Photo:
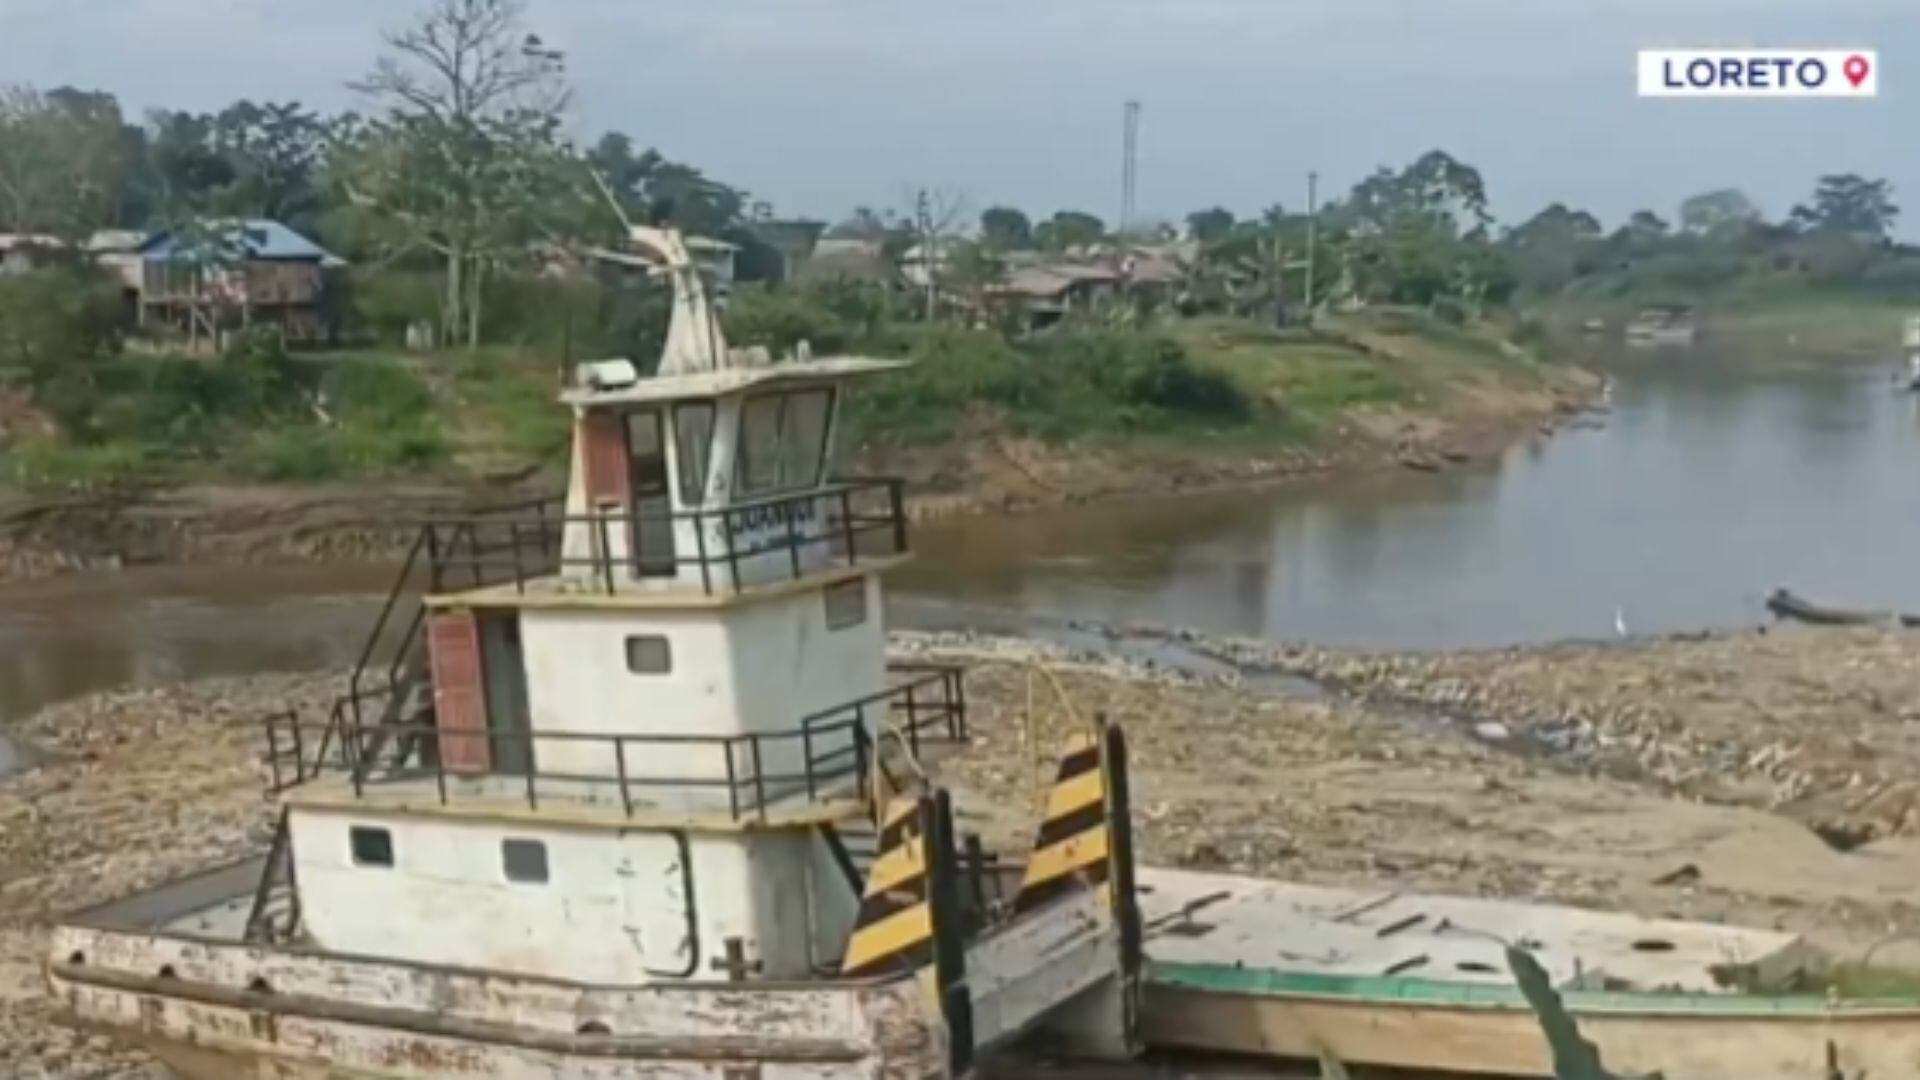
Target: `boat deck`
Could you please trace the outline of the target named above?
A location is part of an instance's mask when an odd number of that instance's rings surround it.
[[[1792,934],[1505,901],[1321,887],[1233,875],[1143,867],[1137,873],[1148,960],[1165,967],[1220,967],[1361,978],[1396,976],[1496,987],[1513,986],[1503,953],[1504,942],[1526,943],[1557,986],[1566,989],[1728,993],[1714,973],[1749,965],[1762,979],[1775,978],[1809,961],[1807,947]],[[185,878],[77,916],[85,924],[149,928],[221,939],[239,936],[263,863],[257,859]]]
[[[1503,948],[1508,943],[1526,945],[1560,988],[1725,993],[1728,972],[1744,968],[1767,980],[1806,963],[1808,950],[1795,935],[1506,901],[1319,887],[1230,875],[1142,867],[1138,873],[1139,900],[1146,929],[1146,952],[1152,963],[1285,971],[1292,973],[1358,977],[1398,976],[1472,984],[1512,986]]]

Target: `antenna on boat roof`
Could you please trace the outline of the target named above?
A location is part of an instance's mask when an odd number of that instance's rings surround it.
[[[584,165],[586,170],[610,208],[619,219],[625,232],[630,235],[634,226],[600,171],[589,165]]]

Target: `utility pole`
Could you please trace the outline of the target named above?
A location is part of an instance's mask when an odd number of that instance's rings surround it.
[[[1307,263],[1304,284],[1304,304],[1306,319],[1311,322],[1313,315],[1315,295],[1315,262],[1317,251],[1317,172],[1309,171],[1308,178]]]
[[[1138,129],[1141,105],[1138,101],[1129,100],[1125,103],[1123,129],[1122,201],[1118,232],[1123,236],[1129,231],[1136,210],[1137,180]]]
[[[930,324],[937,316],[938,299],[937,270],[939,262],[930,195],[927,189],[923,188],[917,192],[915,206],[916,231],[920,234],[920,259],[922,270],[927,279],[925,286],[926,319]]]

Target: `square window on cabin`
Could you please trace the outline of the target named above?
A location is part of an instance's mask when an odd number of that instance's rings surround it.
[[[626,638],[625,647],[627,667],[631,673],[639,675],[659,675],[671,673],[672,668],[672,658],[670,641],[667,637],[659,635],[634,635]]]
[[[862,578],[827,587],[823,592],[826,625],[829,630],[838,631],[863,624],[868,616],[866,581]]]
[[[352,859],[355,865],[365,867],[390,868],[395,865],[393,840],[390,831],[382,828],[364,827],[352,827],[350,831],[350,847]]]
[[[509,882],[522,883],[547,883],[550,879],[547,848],[543,842],[523,839],[510,839],[502,841],[502,859],[505,876]]]

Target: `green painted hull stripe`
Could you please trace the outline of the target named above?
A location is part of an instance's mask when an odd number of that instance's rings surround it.
[[[1524,1010],[1528,1008],[1517,987],[1463,983],[1399,977],[1344,976],[1208,964],[1189,964],[1149,961],[1147,975],[1149,987],[1239,995],[1340,999],[1363,1005],[1429,1006],[1492,1010]],[[1725,994],[1562,991],[1567,1008],[1577,1013],[1624,1013],[1681,1017],[1822,1017],[1914,1013],[1920,1019],[1920,998],[1859,999],[1832,1001],[1821,995],[1805,994],[1776,996]]]

